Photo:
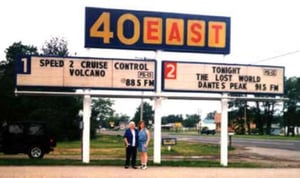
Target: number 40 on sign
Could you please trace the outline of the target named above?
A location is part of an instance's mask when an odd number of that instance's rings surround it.
[[[158,49],[182,51],[192,51],[214,53],[229,53],[229,18],[208,16],[193,15],[166,13],[135,11],[105,9],[87,8],[86,11],[86,33],[85,46],[88,47],[121,48]]]

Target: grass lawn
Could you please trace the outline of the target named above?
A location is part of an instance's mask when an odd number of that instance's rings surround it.
[[[46,155],[44,159],[36,160],[28,159],[26,155],[21,154],[17,156],[13,156],[9,157],[0,155],[0,166],[15,165],[19,166],[32,165],[41,165],[39,166],[48,165],[87,165],[82,163],[80,159],[81,151],[81,141],[72,141],[70,142],[58,142],[57,146],[55,149],[55,151],[48,155]],[[121,136],[100,135],[96,138],[91,140],[91,161],[88,165],[111,166],[124,166],[124,161],[125,153],[123,139]],[[168,151],[166,147],[162,146],[162,156],[215,156],[219,155],[219,147],[216,145],[204,144],[187,142],[179,141],[176,146],[172,146],[172,151]],[[203,160],[197,160],[179,159],[181,160],[162,161],[160,165],[154,165],[157,166],[176,166],[199,167],[221,167],[219,161]],[[232,167],[259,167],[259,165],[252,163],[230,163],[229,166]],[[153,139],[150,144],[149,151],[149,156],[153,156]],[[149,165],[153,165],[153,161],[149,161]]]
[[[125,154],[125,150],[123,139],[121,136],[105,135],[100,135],[96,138],[91,140],[91,155],[96,155],[105,157],[110,158],[124,158]],[[215,145],[178,141],[176,146],[172,146],[172,151],[168,151],[166,146],[162,146],[162,156],[176,155],[177,156],[200,156],[219,155],[219,146]],[[80,155],[81,143],[80,141],[74,141],[72,142],[59,142],[53,154],[58,155]],[[150,143],[149,150],[149,155],[153,155],[153,138]]]

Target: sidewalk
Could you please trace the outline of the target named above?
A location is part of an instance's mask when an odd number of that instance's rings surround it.
[[[279,159],[283,159],[296,161],[300,161],[300,152],[298,151],[287,150],[275,149],[266,148],[252,147],[246,147],[247,151],[245,152],[260,154],[258,155],[262,155]]]
[[[197,168],[175,167],[150,167],[146,170],[125,169],[122,167],[102,167],[68,166],[52,166],[48,167],[42,166],[35,166],[15,167],[10,166],[6,167],[0,167],[0,177],[3,178],[121,178],[134,178],[138,177],[145,178],[212,178],[264,178],[268,177],[277,178],[298,178],[300,174],[300,169],[266,169],[232,168]]]

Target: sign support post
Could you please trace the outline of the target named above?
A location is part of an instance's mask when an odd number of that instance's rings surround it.
[[[157,164],[160,164],[161,162],[161,110],[162,98],[159,97],[154,99],[155,105],[154,122],[154,157],[153,162]]]
[[[221,143],[220,158],[220,164],[223,166],[227,166],[228,164],[228,112],[228,95],[227,93],[223,93],[222,95],[221,104],[221,138],[220,145]]]
[[[91,108],[91,96],[87,94],[85,94],[83,98],[83,124],[82,145],[83,149],[82,147],[83,152],[82,157],[82,162],[85,163],[89,163],[90,161],[90,126]]]

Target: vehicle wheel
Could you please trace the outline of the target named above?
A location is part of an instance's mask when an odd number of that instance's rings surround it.
[[[43,158],[44,154],[44,152],[41,146],[33,146],[29,148],[28,155],[31,159],[39,159]]]

